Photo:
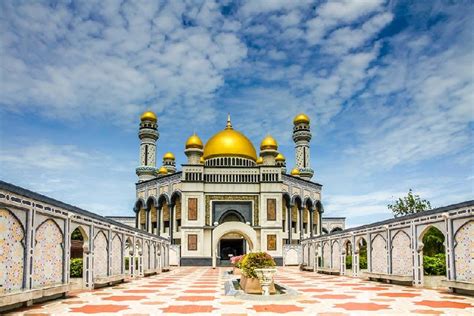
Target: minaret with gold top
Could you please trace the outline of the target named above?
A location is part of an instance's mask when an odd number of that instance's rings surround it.
[[[156,143],[159,137],[157,120],[157,116],[152,111],[147,111],[142,114],[139,128],[140,150],[140,155],[139,159],[140,163],[136,169],[136,173],[139,179],[137,180],[140,182],[152,179],[156,177]]]
[[[299,176],[304,179],[309,180],[313,177],[314,172],[310,165],[310,141],[312,137],[310,130],[310,121],[309,117],[305,114],[301,113],[294,118],[293,137],[295,144],[296,167],[299,172]]]

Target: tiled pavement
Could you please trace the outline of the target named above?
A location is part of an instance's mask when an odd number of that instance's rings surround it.
[[[225,268],[215,269],[198,267],[182,267],[163,274],[89,292],[77,293],[66,299],[53,301],[16,311],[14,315],[25,315],[98,314],[145,315],[168,314],[179,315],[191,313],[195,315],[268,315],[276,313],[286,313],[286,315],[385,315],[421,314],[426,315],[474,315],[474,298],[465,296],[453,295],[446,292],[370,282],[354,278],[323,275],[310,272],[301,272],[296,268],[279,268],[275,282],[287,285],[302,293],[301,297],[293,300],[283,301],[243,301],[230,296],[224,296],[223,285],[227,277],[224,274]]]

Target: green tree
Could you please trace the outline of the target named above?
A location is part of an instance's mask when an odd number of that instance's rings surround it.
[[[406,215],[413,214],[431,209],[431,205],[429,201],[421,199],[419,195],[413,194],[412,189],[410,189],[406,197],[400,198],[393,203],[388,205],[388,207],[393,213],[395,217],[405,216]]]

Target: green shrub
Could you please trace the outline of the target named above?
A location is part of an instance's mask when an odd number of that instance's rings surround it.
[[[359,259],[359,267],[361,270],[366,269],[367,269],[367,257],[365,256],[360,256]]]
[[[276,267],[275,262],[272,257],[268,253],[264,252],[255,252],[251,253],[245,255],[241,260],[241,268],[243,275],[249,278],[256,278],[257,276],[255,272],[255,269]]]
[[[70,277],[73,278],[78,278],[83,276],[83,258],[71,258],[70,261]]]
[[[446,261],[445,254],[441,253],[433,256],[423,256],[423,262],[424,274],[427,275],[432,275],[437,276],[442,275],[446,275]]]
[[[346,269],[352,269],[352,255],[346,255],[346,261],[345,259]]]

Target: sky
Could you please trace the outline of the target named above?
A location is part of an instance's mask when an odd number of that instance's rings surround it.
[[[345,216],[349,227],[393,217],[386,205],[411,189],[436,207],[472,199],[474,195],[474,34],[474,6],[471,1],[384,1],[380,0],[294,1],[281,0],[245,1],[23,1],[0,1],[0,179],[104,215],[133,215],[139,146],[137,132],[140,114],[147,109],[157,112],[160,137],[157,144],[159,165],[164,152],[171,151],[177,156],[177,164],[185,163],[184,146],[186,139],[195,131],[204,141],[225,127],[227,113],[231,114],[233,126],[249,137],[257,148],[267,133],[275,137],[290,169],[294,166],[294,145],[291,137],[293,117],[302,111],[311,117],[311,164],[315,172],[314,181],[322,184],[322,200],[326,216]]]

